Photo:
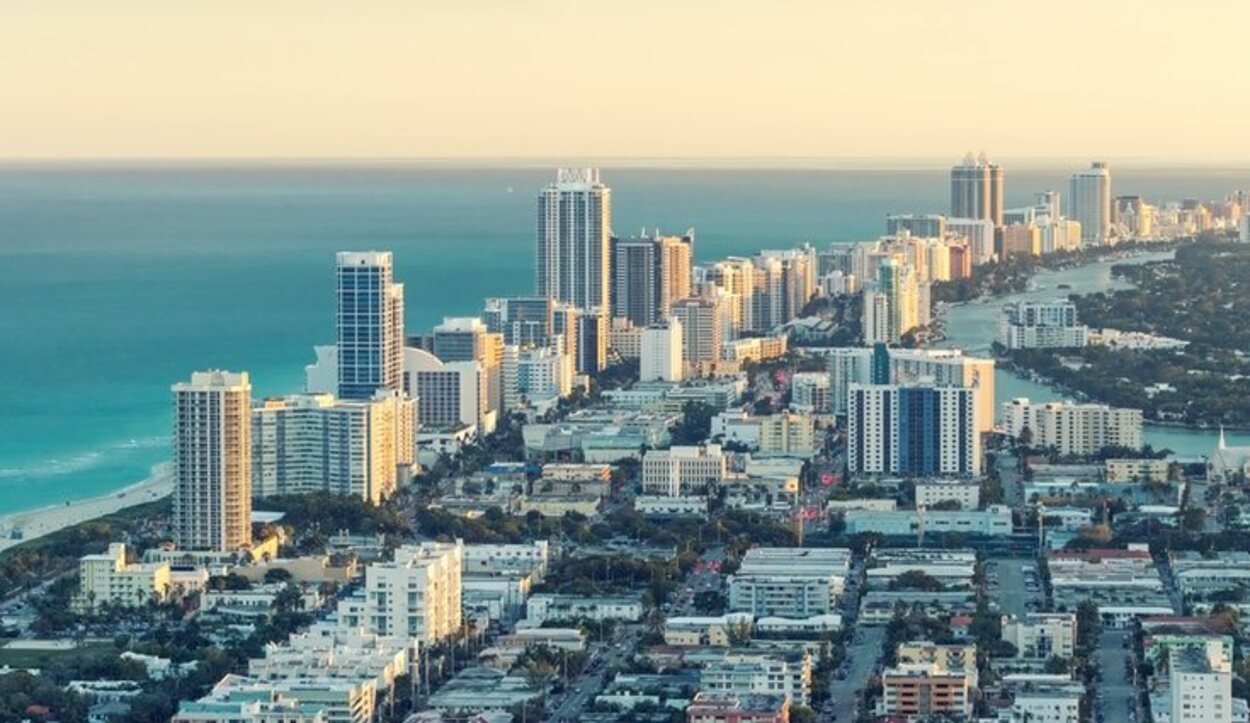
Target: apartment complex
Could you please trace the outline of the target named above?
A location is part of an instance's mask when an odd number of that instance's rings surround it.
[[[850,564],[850,550],[839,548],[753,548],[747,552],[738,571],[729,577],[729,607],[731,611],[749,613],[757,617],[774,616],[789,618],[804,618],[836,612],[838,597],[842,591]]]
[[[123,543],[111,543],[106,552],[82,557],[79,564],[79,584],[77,593],[72,601],[72,606],[76,611],[87,612],[104,606],[141,607],[152,602],[161,602],[167,599],[171,590],[171,577],[169,562],[134,563],[127,561],[127,546]]]
[[[1031,437],[1031,445],[1037,447],[1054,447],[1061,455],[1092,455],[1107,447],[1120,447],[1136,450],[1143,446],[1142,431],[1143,420],[1141,410],[1089,403],[1052,402],[1033,404],[1026,398],[1018,398],[1003,404],[1000,417],[1003,433],[1018,438],[1028,430],[1026,437]]]
[[[337,615],[341,625],[382,636],[404,636],[417,638],[422,644],[434,644],[458,633],[462,625],[461,584],[464,552],[462,543],[427,543],[416,546],[404,546],[395,550],[393,561],[370,564],[366,569],[363,594],[340,601]]]
[[[402,390],[404,327],[403,285],[393,281],[393,261],[391,252],[368,251],[364,252],[341,252],[336,255],[337,331],[337,397],[344,399],[369,399],[379,390]]]
[[[847,417],[847,467],[853,475],[947,476],[974,476],[980,474],[982,465],[981,442],[974,389],[958,387],[935,387],[930,385],[856,384],[850,387]]]

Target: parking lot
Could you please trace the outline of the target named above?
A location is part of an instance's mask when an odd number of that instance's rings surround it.
[[[1028,612],[1037,612],[1045,609],[1045,595],[1035,559],[1018,558],[990,558],[985,561],[986,592],[989,600],[997,604],[1003,614],[1021,616]]]

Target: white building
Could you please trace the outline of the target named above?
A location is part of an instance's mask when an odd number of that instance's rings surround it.
[[[211,692],[201,700],[183,702],[172,720],[177,723],[371,723],[375,718],[376,688],[370,683],[360,683],[347,680],[315,678],[267,682],[233,674],[229,674],[216,684]]]
[[[931,507],[937,504],[948,502],[957,502],[962,510],[974,510],[980,507],[980,482],[965,482],[954,480],[936,479],[932,480],[918,481],[915,485],[915,503],[917,507]]]
[[[791,379],[791,408],[797,411],[808,412],[815,414],[829,414],[832,410],[831,385],[830,375],[826,373],[812,372],[800,372],[793,375]]]
[[[701,669],[699,690],[716,694],[733,694],[740,695],[761,694],[784,695],[794,706],[806,706],[810,703],[812,666],[811,656],[805,653],[790,655],[730,652],[722,659],[709,662]]]
[[[180,549],[231,552],[249,547],[251,543],[251,443],[250,382],[246,372],[235,373],[215,370],[193,373],[189,382],[175,384],[172,388],[174,399],[174,468],[173,523],[175,542]]]
[[[1011,707],[1000,713],[998,719],[999,723],[1081,723],[1080,706],[1083,690],[1080,685],[1043,685],[1015,691]]]
[[[1013,533],[1012,509],[1004,505],[992,505],[983,510],[924,510],[923,515],[917,510],[878,511],[874,510],[848,510],[844,516],[847,535],[871,532],[888,536],[917,536],[921,530],[922,520],[924,530],[927,534],[958,533],[980,536],[1005,536]]]
[[[1077,633],[1077,623],[1074,613],[1027,613],[1022,617],[1003,617],[1001,631],[1002,639],[1015,647],[1018,659],[1046,660],[1054,656],[1070,658],[1074,655]]]
[[[105,553],[89,555],[80,558],[78,592],[72,602],[74,609],[80,611],[89,611],[105,606],[140,607],[155,602],[165,601],[171,593],[171,577],[169,562],[141,563],[131,563],[126,560],[127,546],[122,543],[111,543]]]
[[[522,350],[515,346],[506,346],[503,355],[503,405],[506,411],[528,406],[542,411],[555,405],[559,399],[569,395],[572,390],[572,359],[559,348],[541,347]]]
[[[1089,329],[1078,321],[1075,303],[1065,300],[1055,300],[1046,302],[1016,302],[1005,305],[998,329],[998,343],[1008,349],[1059,348],[1079,348],[1088,345]]]
[[[991,220],[976,218],[948,218],[946,222],[946,233],[966,238],[972,259],[972,265],[979,265],[990,261],[994,258],[995,250],[995,231],[994,224]]]
[[[481,363],[476,361],[443,362],[429,352],[419,348],[405,347],[403,351],[404,370],[403,385],[404,391],[416,400],[418,423],[422,431],[446,429],[462,426],[474,426],[484,434],[492,433],[496,424],[496,411],[489,408],[489,379]]]
[[[736,612],[747,612],[757,616],[774,616],[790,618],[805,618],[837,612],[837,600],[843,589],[850,562],[850,551],[842,548],[753,548],[747,552],[738,571],[729,577],[729,609]]]
[[[416,546],[404,546],[395,550],[393,561],[375,563],[366,567],[363,595],[340,600],[338,611],[339,624],[347,628],[356,629],[382,636],[403,636],[414,637],[424,644],[434,644],[458,633],[462,624],[461,581],[463,565],[463,543],[427,543]]]
[[[695,496],[638,495],[634,499],[634,510],[646,517],[689,517],[704,518],[708,516],[709,504],[707,497]]]
[[[294,395],[266,400],[252,409],[252,495],[257,497],[325,491],[356,496],[377,504],[389,497],[409,473],[415,449],[415,402],[401,393],[381,391],[370,400],[336,400],[331,394]]]
[[[1094,246],[1111,242],[1112,201],[1111,176],[1107,164],[1102,162],[1094,162],[1089,169],[1074,173],[1070,179],[1068,199],[1068,217],[1081,224],[1083,242],[1087,246]]]
[[[641,598],[634,596],[586,596],[543,593],[532,595],[527,602],[526,619],[531,626],[540,626],[545,622],[551,620],[563,620],[584,619],[596,622],[618,621],[635,622],[641,619],[644,610]]]
[[[642,461],[642,484],[644,494],[674,496],[704,491],[709,484],[724,480],[728,471],[727,460],[719,444],[676,446],[666,450],[647,450]]]
[[[673,317],[666,321],[642,329],[640,343],[640,382],[659,381],[680,382],[684,377],[682,357],[683,337],[683,328],[681,322]]]
[[[1194,648],[1174,649],[1169,657],[1171,710],[1170,723],[1232,723],[1231,669],[1228,662],[1210,654],[1206,651]]]
[[[1031,445],[1037,447],[1054,447],[1063,455],[1092,455],[1107,447],[1123,447],[1136,450],[1142,448],[1142,411],[1137,409],[1117,408],[1101,404],[1078,404],[1067,402],[1052,402],[1033,404],[1026,398],[1018,398],[1003,404],[1001,416],[1002,429],[1005,434],[1018,439],[1027,428],[1032,438]]]
[[[610,308],[610,276],[611,190],[600,181],[599,170],[590,168],[576,169],[558,169],[556,180],[539,194],[535,254],[535,296],[552,298],[580,308]]]

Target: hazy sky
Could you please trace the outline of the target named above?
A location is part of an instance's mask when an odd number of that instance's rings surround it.
[[[966,149],[984,149],[1000,157],[1049,156],[1250,161],[1250,3],[1245,0],[811,0],[0,0],[0,157],[220,156],[417,157],[442,156],[961,156]]]

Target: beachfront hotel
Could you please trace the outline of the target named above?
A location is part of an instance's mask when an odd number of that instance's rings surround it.
[[[250,381],[247,373],[214,370],[193,373],[189,382],[174,384],[174,472],[173,521],[175,542],[181,550],[230,552],[249,547],[251,543],[251,436]]]
[[[367,251],[363,252],[340,252],[336,255],[338,398],[368,400],[379,390],[402,391],[404,332],[403,284],[393,283],[393,262],[391,252]]]

